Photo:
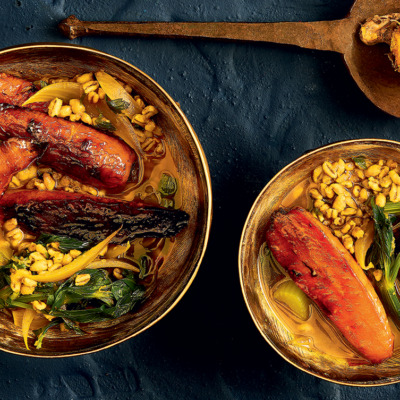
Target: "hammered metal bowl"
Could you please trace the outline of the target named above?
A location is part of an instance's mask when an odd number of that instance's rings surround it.
[[[340,142],[322,147],[307,153],[293,162],[277,173],[261,192],[253,205],[245,224],[241,238],[239,254],[239,270],[242,292],[253,321],[264,338],[283,358],[298,368],[317,377],[336,383],[355,386],[376,386],[400,382],[400,335],[395,335],[395,349],[393,357],[379,365],[351,365],[341,356],[337,356],[342,349],[332,347],[331,355],[319,351],[309,344],[306,331],[303,335],[294,335],[288,325],[279,313],[270,296],[270,291],[277,278],[271,267],[260,262],[260,249],[265,242],[266,226],[271,214],[280,207],[285,196],[300,182],[309,177],[313,170],[325,160],[349,159],[356,156],[363,155],[372,159],[392,159],[400,163],[400,143],[395,141],[375,139],[364,139]],[[336,343],[340,343],[341,336],[331,324],[327,322],[326,328],[338,335]]]
[[[180,175],[180,184],[184,194],[181,208],[190,215],[189,226],[178,235],[170,257],[159,273],[157,287],[150,297],[137,311],[112,321],[90,325],[87,329],[91,334],[81,336],[70,333],[61,333],[58,329],[51,330],[44,341],[42,349],[36,351],[32,345],[30,352],[25,348],[20,329],[16,328],[12,322],[12,318],[0,312],[0,349],[11,353],[37,357],[60,357],[84,354],[107,348],[139,334],[165,316],[180,300],[194,279],[204,254],[208,240],[211,221],[212,205],[210,176],[205,156],[195,132],[175,101],[151,78],[134,66],[120,59],[96,50],[76,45],[45,43],[24,45],[0,50],[0,72],[6,72],[32,80],[37,80],[42,76],[71,77],[85,72],[103,70],[128,84],[149,103],[158,108],[157,122],[167,134],[166,139]]]

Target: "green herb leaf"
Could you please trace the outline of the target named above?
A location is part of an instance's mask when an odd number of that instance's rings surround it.
[[[102,114],[101,114],[96,118],[94,126],[97,128],[97,129],[111,131],[115,131],[116,129],[116,127],[108,120],[104,118]]]
[[[139,279],[144,279],[148,274],[148,272],[150,269],[152,261],[151,258],[145,255],[141,257],[139,261],[139,267],[140,271],[139,275]]]
[[[354,163],[360,168],[365,170],[366,168],[367,170],[366,159],[364,156],[359,156],[354,158],[353,159]]]
[[[106,102],[109,107],[113,112],[117,113],[121,113],[121,112],[129,107],[129,102],[126,101],[121,98],[115,99],[116,100],[111,100],[107,95],[106,98]]]
[[[164,173],[163,174],[159,183],[159,192],[164,196],[170,196],[177,192],[177,183],[176,179],[168,174]]]
[[[143,300],[145,292],[144,288],[136,284],[134,280],[128,278],[124,278],[113,283],[112,290],[117,301],[116,305],[106,310],[106,313],[110,315],[113,318],[117,318],[131,311],[139,301]]]
[[[60,246],[59,245],[60,252],[67,253],[71,250],[77,250],[84,251],[91,247],[92,244],[88,242],[84,242],[77,239],[64,236],[45,234],[41,234],[37,242],[37,243],[41,244],[45,246],[51,243],[58,242]]]

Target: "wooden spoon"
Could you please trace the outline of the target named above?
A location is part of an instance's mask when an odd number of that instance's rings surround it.
[[[356,0],[348,16],[342,20],[310,22],[247,23],[211,22],[100,22],[80,21],[74,16],[70,16],[59,24],[60,29],[70,40],[80,36],[91,35],[123,35],[153,37],[217,39],[226,40],[266,42],[294,45],[304,48],[333,51],[340,53],[344,56],[344,60],[353,78],[364,93],[374,104],[384,111],[400,118],[400,74],[394,70],[386,55],[389,51],[388,46],[383,44],[372,46],[364,45],[359,38],[359,27],[368,17],[400,12],[400,0]]]

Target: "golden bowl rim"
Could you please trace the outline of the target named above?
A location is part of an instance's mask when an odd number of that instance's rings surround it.
[[[184,288],[169,307],[153,321],[141,329],[134,333],[116,341],[98,348],[86,351],[80,351],[77,353],[51,355],[29,354],[0,348],[1,351],[19,356],[37,358],[64,358],[81,356],[94,353],[108,349],[132,338],[145,331],[166,316],[178,303],[190,287],[197,274],[205,254],[210,234],[213,209],[212,187],[211,182],[211,176],[206,156],[199,139],[188,119],[174,99],[167,93],[165,89],[152,78],[140,69],[132,64],[120,58],[99,50],[86,46],[68,43],[48,42],[40,42],[36,43],[29,43],[7,47],[0,50],[0,55],[18,50],[44,48],[64,48],[81,50],[98,55],[104,56],[110,59],[122,63],[136,71],[158,88],[170,102],[185,124],[189,132],[198,153],[201,164],[204,171],[206,190],[205,197],[208,204],[206,208],[207,213],[206,224],[206,228],[204,240],[197,264]]]
[[[245,285],[243,279],[243,267],[242,262],[244,250],[245,238],[248,227],[253,214],[265,192],[280,176],[283,172],[292,167],[291,166],[300,162],[304,159],[320,151],[339,146],[351,144],[369,144],[371,145],[390,144],[398,146],[400,152],[400,142],[395,140],[374,138],[365,138],[363,139],[352,139],[335,142],[320,146],[304,153],[281,169],[270,179],[260,192],[254,201],[246,219],[242,232],[239,245],[238,261],[240,285],[247,309],[256,327],[264,339],[282,358],[298,369],[313,376],[329,382],[345,386],[362,387],[374,387],[392,385],[400,382],[400,365],[399,368],[399,375],[395,380],[372,383],[356,381],[352,382],[348,381],[342,381],[330,378],[309,370],[299,365],[288,357],[284,355],[269,337],[263,333],[262,328],[258,323],[246,295]]]

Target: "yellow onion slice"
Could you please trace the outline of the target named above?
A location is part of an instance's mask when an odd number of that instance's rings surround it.
[[[26,101],[21,106],[25,106],[32,103],[41,102],[47,102],[52,100],[55,98],[59,98],[64,102],[68,102],[72,99],[80,99],[84,92],[81,84],[74,82],[60,82],[48,85],[41,89],[32,96]]]
[[[368,250],[372,244],[374,239],[374,222],[370,221],[367,226],[363,237],[356,240],[354,248],[355,252],[355,257],[359,265],[365,270],[375,267],[371,262],[369,265],[365,265],[366,257]]]
[[[104,258],[109,259],[115,259],[124,254],[128,251],[131,246],[129,240],[126,244],[120,245],[113,245],[109,246],[105,255],[104,254]]]
[[[24,341],[27,350],[29,350],[28,341],[28,336],[30,327],[32,322],[35,317],[36,313],[37,314],[35,310],[31,309],[25,309],[22,320],[21,328]]]
[[[98,101],[96,104],[92,103],[91,104],[86,96],[83,101],[87,113],[92,117],[98,117],[101,113],[104,118],[108,119],[111,123],[117,129],[112,133],[119,137],[140,155],[143,155],[143,151],[133,127],[131,123],[126,116],[114,113],[108,106],[106,102],[103,100]]]
[[[104,259],[90,263],[87,268],[90,269],[115,268],[126,269],[137,273],[141,272],[139,268],[129,263],[116,259]]]
[[[108,244],[120,230],[120,228],[101,242],[73,260],[72,262],[56,270],[38,275],[31,275],[30,278],[38,282],[57,282],[66,279],[70,277],[81,270],[85,268],[93,261],[94,261],[101,252]]]
[[[131,119],[134,115],[142,112],[142,108],[134,99],[124,88],[123,86],[118,83],[115,79],[108,74],[103,71],[99,71],[95,73],[95,75],[97,80],[107,96],[112,100],[121,99],[128,103],[128,107],[124,110],[122,110],[122,113]]]
[[[34,330],[39,329],[43,327],[48,325],[49,321],[43,314],[36,312],[35,313],[35,314],[29,329]],[[13,318],[13,321],[16,326],[21,328],[22,326],[22,322],[26,309],[20,308],[16,308],[11,310]]]
[[[13,251],[9,242],[4,239],[0,239],[0,266],[6,265],[12,256],[13,252]]]

